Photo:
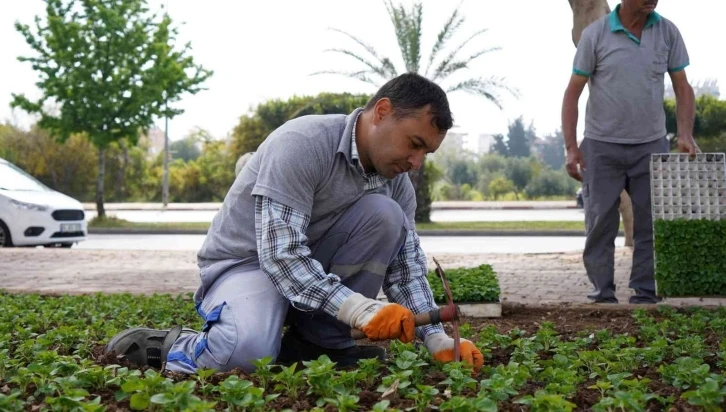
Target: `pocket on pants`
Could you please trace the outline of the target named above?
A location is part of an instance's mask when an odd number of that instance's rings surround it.
[[[206,320],[202,330],[204,334],[202,339],[197,342],[194,352],[194,357],[198,364],[205,367],[216,367],[216,365],[225,366],[228,362],[237,345],[238,339],[237,327],[233,311],[225,301],[208,312],[198,310],[200,314]],[[205,360],[206,357],[210,358]]]

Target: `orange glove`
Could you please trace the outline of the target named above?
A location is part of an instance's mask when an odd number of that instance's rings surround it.
[[[405,343],[413,341],[415,337],[415,323],[413,313],[408,309],[398,304],[384,303],[377,300],[367,298],[356,292],[346,299],[341,306],[337,315],[337,319],[351,326],[364,332],[367,338],[374,341],[379,340],[398,339]]]
[[[443,333],[435,333],[425,337],[424,344],[435,360],[446,363],[454,361],[454,339]],[[482,368],[484,359],[483,355],[473,343],[466,339],[460,339],[460,359],[474,366],[474,371],[477,372]]]

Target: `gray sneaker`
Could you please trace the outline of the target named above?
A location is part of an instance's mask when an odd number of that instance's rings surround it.
[[[111,339],[105,347],[104,354],[115,352],[119,359],[126,359],[138,367],[147,366],[158,369],[163,369],[168,354],[171,347],[181,334],[195,334],[199,332],[189,329],[183,329],[178,325],[169,330],[160,330],[145,328],[133,328],[122,331]]]

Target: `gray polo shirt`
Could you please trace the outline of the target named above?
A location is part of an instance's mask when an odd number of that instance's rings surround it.
[[[408,218],[410,229],[415,227],[414,217],[416,206],[415,193],[408,174],[403,173],[375,188],[370,188],[352,160],[351,148],[353,128],[358,115],[363,110],[359,108],[350,114],[310,115],[290,120],[270,134],[242,170],[228,192],[220,210],[213,220],[204,243],[198,254],[198,264],[202,269],[217,262],[228,266],[237,261],[258,260],[255,226],[255,195],[265,196],[310,216],[310,222],[305,234],[310,245],[318,241],[354,202],[369,193],[377,193],[390,197],[400,205]]]
[[[586,111],[584,137],[611,143],[633,144],[646,143],[666,136],[665,115],[663,106],[664,96],[664,73],[683,70],[689,63],[689,57],[681,34],[675,25],[655,12],[650,14],[640,40],[624,28],[618,16],[619,4],[610,14],[595,21],[583,30],[574,61],[573,73],[589,77],[589,95]]]

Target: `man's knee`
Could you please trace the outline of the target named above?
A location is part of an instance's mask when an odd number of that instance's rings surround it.
[[[255,367],[254,365],[257,360],[269,357],[273,363],[279,355],[281,338],[281,331],[275,331],[270,330],[266,331],[259,331],[262,333],[247,333],[239,340],[238,345],[232,356],[233,368],[240,368],[249,372],[253,372]]]
[[[354,206],[359,211],[355,212],[367,217],[367,223],[381,228],[390,230],[394,233],[400,233],[400,229],[406,224],[406,217],[400,205],[394,200],[386,196],[378,194],[369,194],[358,200]]]
[[[220,328],[210,332],[207,337],[203,339],[204,351],[200,353],[197,362],[200,367],[210,368],[220,371],[229,371],[236,368],[242,369],[249,373],[255,370],[255,361],[269,356],[274,362],[280,352],[281,330],[264,329],[239,331],[233,335],[225,335],[218,332]]]

